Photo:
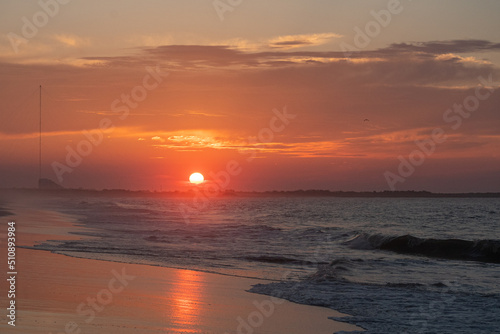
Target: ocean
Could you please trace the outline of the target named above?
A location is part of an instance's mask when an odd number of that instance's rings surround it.
[[[500,333],[500,200],[496,198],[351,198],[329,197],[222,197],[211,199],[204,208],[191,212],[187,220],[181,208],[192,207],[192,199],[165,197],[73,197],[45,199],[44,206],[52,210],[75,216],[81,228],[77,233],[85,237],[80,240],[43,242],[35,248],[78,257],[188,269],[262,279],[263,283],[251,287],[251,292],[284,298],[298,303],[328,307],[353,316],[338,319],[365,328],[367,333]]]

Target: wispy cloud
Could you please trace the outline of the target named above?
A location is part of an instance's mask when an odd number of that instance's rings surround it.
[[[276,37],[269,40],[268,45],[269,48],[286,49],[297,48],[311,46],[316,46],[325,44],[329,42],[333,39],[342,37],[343,36],[335,33],[319,33],[317,34],[311,34],[289,35]]]
[[[456,54],[450,53],[446,54],[440,54],[436,56],[436,60],[445,61],[458,62],[474,64],[485,65],[491,65],[493,64],[489,61],[476,58],[471,56],[465,57]]]
[[[213,117],[224,117],[227,115],[220,114],[210,113],[202,111],[194,110],[189,110],[191,111],[187,111],[187,114],[196,116]]]
[[[485,51],[500,51],[500,43],[496,43],[484,40],[470,39],[466,40],[432,41],[425,42],[403,43],[393,44],[386,49],[393,50],[411,52],[417,52],[425,54],[437,54],[460,53],[465,53]]]
[[[0,132],[0,140],[21,140],[34,139],[39,137],[39,132],[21,133],[4,133]],[[42,133],[43,137],[48,137],[69,136],[81,136],[83,132],[79,131],[46,131]]]
[[[59,43],[67,47],[72,47],[76,48],[85,47],[90,45],[90,39],[81,37],[76,35],[64,34],[57,34],[53,36],[53,39]]]

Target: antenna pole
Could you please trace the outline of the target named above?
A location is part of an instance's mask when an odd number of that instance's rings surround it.
[[[40,84],[39,108],[40,113],[39,118],[39,134],[40,132],[39,141],[39,180],[41,180],[42,176],[42,87]]]

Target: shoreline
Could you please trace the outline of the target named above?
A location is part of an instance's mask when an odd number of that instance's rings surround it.
[[[347,316],[328,308],[296,304],[288,301],[245,291],[255,284],[267,282],[262,280],[189,270],[139,264],[132,264],[82,258],[22,247],[30,247],[39,242],[57,239],[75,240],[83,237],[69,233],[81,228],[69,216],[51,211],[33,209],[29,202],[19,205],[3,204],[7,211],[13,211],[14,215],[2,217],[3,222],[16,221],[18,244],[17,252],[18,280],[16,301],[17,311],[16,328],[12,327],[3,322],[0,327],[6,333],[96,333],[227,333],[330,333],[363,329],[347,323],[335,321],[328,318]],[[1,283],[0,290],[7,291],[6,281]],[[0,233],[4,241],[6,229]],[[2,252],[7,250],[2,242]]]

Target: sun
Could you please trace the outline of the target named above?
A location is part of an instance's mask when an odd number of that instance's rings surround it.
[[[189,181],[194,184],[199,184],[204,182],[204,176],[200,173],[196,172],[196,173],[191,174],[189,178]]]

